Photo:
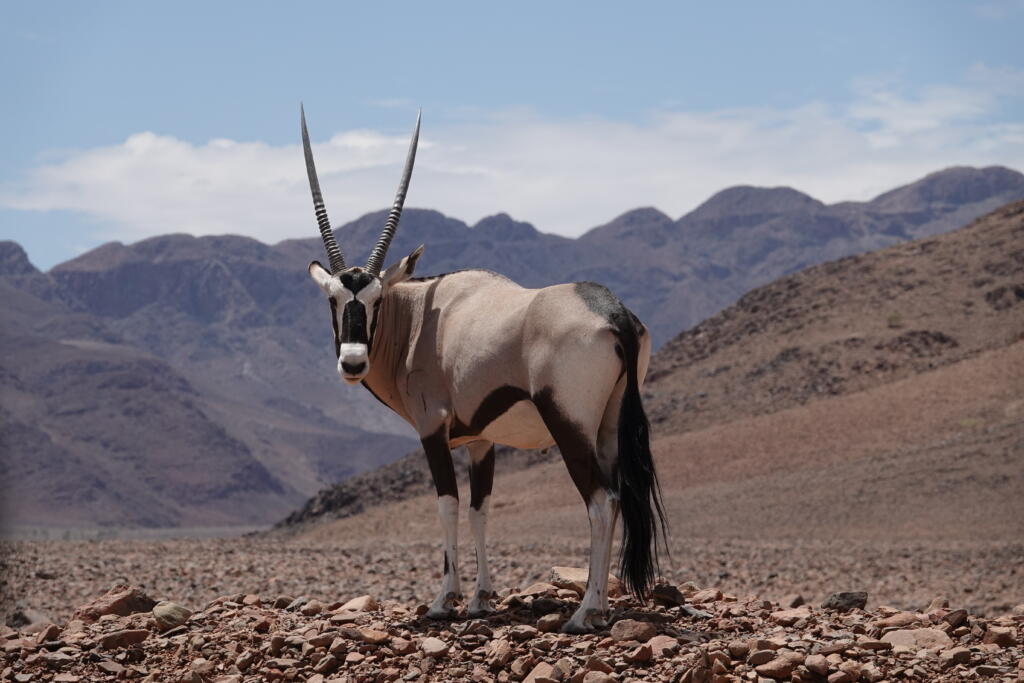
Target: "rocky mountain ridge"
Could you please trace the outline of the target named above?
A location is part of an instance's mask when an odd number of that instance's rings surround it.
[[[274,521],[326,484],[391,461],[416,447],[410,430],[362,390],[343,387],[334,376],[327,307],[304,271],[311,258],[324,258],[317,237],[266,245],[245,237],[166,235],[130,245],[108,244],[41,274],[15,244],[0,244],[0,284],[5,301],[0,341],[6,354],[2,369],[5,455],[7,523],[61,524],[70,518],[88,523],[160,525]],[[433,211],[407,209],[391,252],[394,258],[425,242],[420,275],[473,266],[500,271],[529,287],[582,278],[605,282],[647,321],[661,341],[734,301],[753,284],[831,257],[906,240],[1013,197],[1024,197],[1024,176],[1007,169],[948,169],[869,202],[828,206],[790,189],[732,188],[676,221],[653,209],[631,211],[575,240],[544,234],[501,213],[471,227]],[[363,257],[376,237],[384,214],[378,211],[337,229],[339,240],[353,262]],[[194,508],[188,487],[215,480],[236,493],[217,504],[211,488],[208,508]],[[172,486],[167,474],[179,466],[191,474]],[[64,401],[78,405],[73,415],[64,410]],[[137,489],[139,500],[117,492]]]

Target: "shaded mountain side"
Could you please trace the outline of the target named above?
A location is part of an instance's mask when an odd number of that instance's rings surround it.
[[[737,303],[669,341],[653,358],[645,388],[649,415],[659,434],[679,432],[775,411],[820,397],[855,392],[974,356],[984,350],[1002,347],[1024,338],[1024,202],[1017,202],[984,216],[967,227],[948,234],[812,267],[745,294]]]
[[[200,389],[167,361],[130,344],[109,320],[89,313],[69,311],[60,295],[44,299],[25,290],[46,294],[60,289],[50,277],[29,267],[21,249],[9,244],[0,246],[0,256],[9,274],[0,274],[0,296],[4,301],[0,331],[0,412],[4,421],[0,433],[0,479],[3,524],[39,526],[134,526],[219,525],[267,523],[279,518],[320,487],[385,462],[388,451],[407,452],[411,440],[387,435],[369,439],[366,432],[339,424],[320,412],[280,397],[255,414]]]
[[[859,394],[1013,345],[1024,341],[1024,201],[993,212],[960,231],[810,268],[748,293],[738,303],[667,343],[653,358],[644,392],[657,452],[667,459],[674,435],[719,426],[730,434],[746,432],[749,419],[849,394]],[[311,521],[347,517],[431,491],[426,458],[420,453],[322,492],[277,526],[281,528],[307,527]],[[1006,459],[1024,436],[1018,416],[999,423],[1000,434],[970,442],[1004,475]],[[932,427],[922,432],[905,433],[888,448],[928,453],[937,448],[955,461],[958,451],[929,440],[940,431]],[[736,478],[776,472],[780,455],[762,461],[746,459]],[[718,433],[697,471],[700,476],[730,469],[714,462],[717,447],[732,438]],[[704,479],[681,465],[687,476],[665,478],[666,490],[704,483]],[[530,461],[518,452],[506,452],[498,470]],[[753,453],[788,438],[769,429]],[[805,437],[799,440],[817,444],[825,453],[844,453],[833,443]],[[800,464],[786,460],[786,468],[797,470]],[[846,427],[851,441],[862,436]],[[870,454],[886,453],[881,445]],[[689,443],[677,452],[688,453]],[[801,452],[794,446],[785,453]]]

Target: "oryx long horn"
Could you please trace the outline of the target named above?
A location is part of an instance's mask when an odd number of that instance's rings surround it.
[[[382,266],[387,251],[398,225],[406,196],[415,160],[420,129],[421,109],[417,116],[416,124],[410,144],[401,180],[391,209],[387,218],[382,232],[368,259],[366,268],[368,272],[374,275],[378,275]]]
[[[329,259],[332,274],[336,274],[346,267],[343,254],[334,237],[323,200],[315,166],[305,119],[303,107],[300,103],[301,127],[307,173],[313,200],[317,222]]]

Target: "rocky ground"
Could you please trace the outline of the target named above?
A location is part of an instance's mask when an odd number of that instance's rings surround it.
[[[992,676],[1023,681],[1024,606],[1020,606],[1023,546],[891,547],[819,544],[760,546],[738,541],[677,541],[664,573],[693,606],[711,617],[692,616],[668,590],[661,604],[616,598],[610,628],[589,636],[562,636],[556,628],[579,603],[573,584],[551,580],[551,566],[581,562],[582,545],[493,543],[492,569],[502,597],[499,613],[487,619],[438,622],[419,616],[441,582],[436,543],[330,543],[285,539],[247,538],[197,541],[20,542],[3,545],[3,681],[76,681],[142,679],[153,681],[376,680],[554,680],[801,681],[958,680]],[[820,607],[834,591],[867,591],[866,605],[847,611]],[[183,614],[165,605],[152,612],[158,600],[182,606],[192,615],[177,625]],[[137,590],[100,598],[114,584],[134,586]],[[463,561],[464,590],[474,569],[472,558]],[[344,605],[360,595],[371,595],[370,605]],[[935,599],[937,585],[950,603]],[[681,558],[685,546],[702,547]]]
[[[63,681],[126,680],[238,683],[245,681],[437,681],[441,680],[571,682],[670,680],[690,683],[787,680],[840,682],[893,680],[948,681],[971,679],[1024,680],[1024,604],[1014,608],[1012,615],[982,619],[938,597],[918,612],[881,606],[865,611],[867,593],[836,593],[819,606],[807,606],[800,596],[789,596],[782,604],[693,585],[659,584],[653,601],[645,605],[624,597],[613,597],[610,626],[590,635],[564,635],[558,629],[578,603],[585,579],[555,567],[547,579],[505,595],[496,614],[484,619],[439,622],[423,617],[427,605],[388,600],[369,594],[326,603],[304,594],[230,592],[190,609],[172,601],[158,601],[139,588],[120,584],[76,609],[67,622],[22,624],[0,631],[4,654],[2,681]]]

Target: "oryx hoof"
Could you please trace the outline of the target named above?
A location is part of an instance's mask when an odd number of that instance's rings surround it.
[[[457,611],[455,607],[455,603],[459,596],[454,592],[450,592],[438,598],[426,613],[427,618],[446,620],[455,618],[457,615]]]
[[[468,608],[468,615],[472,618],[483,618],[495,613],[496,611],[493,601],[497,597],[497,593],[492,591],[480,590],[469,603]]]
[[[563,625],[561,632],[569,634],[586,634],[598,629],[604,628],[607,624],[605,612],[597,608],[589,608],[585,609],[581,607],[573,615],[571,619]]]

